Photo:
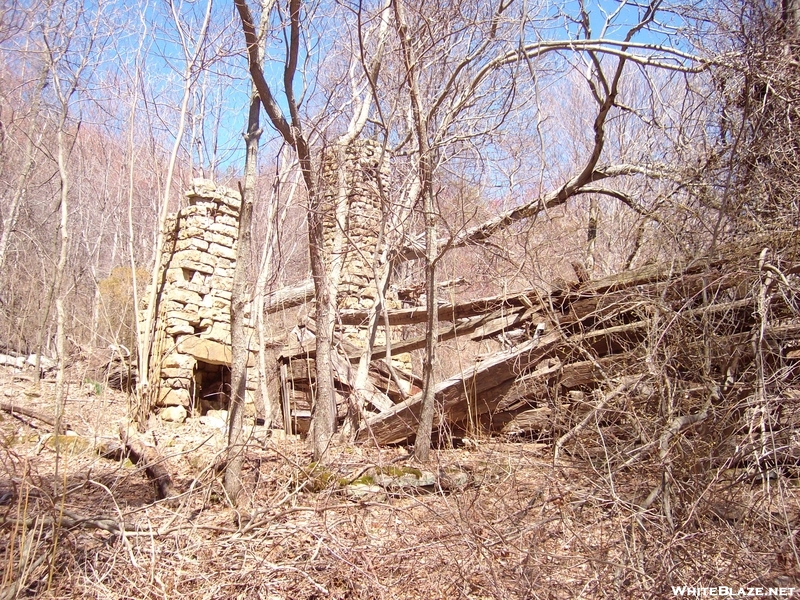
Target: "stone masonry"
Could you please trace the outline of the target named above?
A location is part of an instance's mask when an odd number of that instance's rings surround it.
[[[381,159],[381,145],[372,140],[357,140],[338,152],[334,150],[326,153],[323,165],[324,193],[323,206],[324,215],[323,226],[327,254],[331,259],[338,254],[342,264],[337,297],[339,308],[369,309],[376,303],[377,293],[373,279],[372,262],[378,247],[378,240],[382,219],[380,184],[386,189],[389,181],[388,162]],[[340,187],[339,176],[344,176],[343,186],[345,191],[344,236],[341,248],[337,250],[334,246],[338,227],[335,218],[337,199]]]
[[[165,229],[162,264],[150,379],[158,389],[154,399],[157,406],[180,405],[197,412],[226,403],[225,386],[230,384],[230,307],[241,201],[238,193],[203,179],[195,179],[186,194],[188,206],[168,218]],[[323,199],[325,242],[331,269],[334,256],[342,260],[337,299],[339,308],[370,309],[376,304],[378,296],[374,281],[373,264],[381,242],[379,232],[384,220],[380,189],[389,182],[388,160],[381,160],[381,145],[371,140],[359,140],[337,151],[327,153],[323,161]],[[367,334],[366,322],[363,326],[347,326],[341,332],[345,339],[358,346],[364,346]],[[257,370],[249,367],[247,382],[247,410],[254,411],[253,399],[258,382]],[[393,366],[410,371],[410,355],[393,356]],[[339,232],[335,212],[339,198],[345,233]],[[376,345],[385,344],[384,327],[378,327]],[[255,365],[255,334],[252,338],[250,366]],[[401,307],[396,298],[387,298],[388,309]],[[246,315],[252,335],[253,317]],[[393,331],[392,335],[395,340],[400,331]]]
[[[378,295],[374,279],[373,265],[376,255],[380,250],[380,230],[385,217],[381,196],[381,189],[388,190],[390,178],[389,163],[380,144],[373,140],[356,140],[344,148],[330,150],[325,155],[323,162],[324,197],[323,202],[323,223],[326,252],[331,261],[338,256],[341,261],[341,272],[337,297],[338,307],[345,309],[370,309],[377,303]],[[368,334],[366,326],[345,326],[342,331],[344,338],[358,346],[364,346]],[[342,236],[336,220],[337,200],[341,200],[345,205],[343,229],[346,234]],[[397,368],[411,370],[410,355],[392,357]],[[385,333],[382,325],[376,333],[376,344],[381,345],[385,343]],[[396,298],[386,296],[387,308],[401,308],[400,304]],[[341,248],[336,248],[337,232],[341,241]],[[344,190],[344,198],[338,198],[340,188]],[[397,337],[400,331],[391,333]]]
[[[168,217],[162,254],[162,272],[151,364],[152,368],[151,379],[158,387],[156,402],[159,406],[179,405],[198,411],[209,406],[219,407],[227,402],[225,386],[230,384],[231,341],[230,330],[230,307],[241,201],[238,193],[216,185],[209,180],[195,179],[186,194],[189,206]],[[252,393],[257,387],[256,369],[248,369],[248,402],[252,411]],[[248,314],[248,325],[252,330],[252,322]]]

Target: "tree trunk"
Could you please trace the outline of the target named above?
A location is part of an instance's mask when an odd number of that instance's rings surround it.
[[[599,210],[598,200],[595,194],[590,197],[589,217],[587,233],[586,270],[590,279],[594,271],[596,262],[596,242],[598,230]]]
[[[282,187],[286,181],[291,165],[285,164],[279,168],[267,216],[267,229],[254,296],[252,312],[256,320],[258,339],[258,355],[259,383],[264,409],[265,423],[267,427],[278,426],[280,419],[280,411],[279,394],[270,392],[269,380],[275,382],[279,379],[277,363],[267,367],[265,308],[266,287],[273,272],[273,256],[278,237],[275,232],[282,229],[299,183],[296,178],[292,181],[290,191],[279,217],[278,210]],[[309,296],[313,291],[313,286],[308,291]],[[272,356],[271,362],[275,362]]]
[[[316,301],[316,362],[317,378],[316,395],[312,408],[312,443],[315,460],[319,461],[329,446],[336,429],[336,410],[331,359],[331,347],[333,316],[329,278],[326,270],[321,199],[318,193],[310,147],[303,133],[298,104],[293,87],[299,57],[301,8],[301,0],[291,0],[289,7],[289,35],[283,89],[292,122],[287,121],[264,76],[259,55],[259,36],[246,0],[234,0],[240,16],[247,47],[250,73],[266,113],[286,143],[293,147],[296,151],[307,194],[307,214],[310,261]],[[268,13],[271,8],[271,4],[262,8],[262,13]]]
[[[321,461],[331,442],[336,430],[336,406],[331,359],[334,312],[332,308],[332,292],[324,258],[324,242],[323,221],[319,197],[309,192],[308,209],[308,229],[311,269],[315,287],[316,307],[316,394],[312,408],[312,441],[314,460]],[[311,178],[310,160],[306,160],[307,166],[302,167],[304,178]]]
[[[429,459],[434,415],[435,411],[434,376],[435,354],[438,336],[438,314],[436,300],[436,261],[438,248],[436,234],[436,220],[432,182],[432,168],[428,137],[427,124],[419,89],[418,65],[413,56],[402,1],[396,0],[394,4],[396,20],[407,74],[412,105],[412,109],[419,154],[418,161],[419,177],[422,190],[425,231],[425,280],[427,317],[426,324],[426,342],[423,369],[423,386],[422,409],[415,447],[415,458],[423,463]]]
[[[26,193],[29,180],[36,162],[34,145],[35,127],[41,123],[38,115],[42,92],[47,81],[47,66],[42,69],[33,97],[33,104],[31,108],[31,116],[29,126],[27,130],[26,137],[24,167],[15,187],[11,202],[3,226],[2,235],[0,235],[0,272],[2,274],[11,233],[15,226],[20,204]]]
[[[245,326],[245,312],[250,300],[250,295],[247,288],[247,274],[251,251],[251,228],[254,192],[259,140],[261,133],[259,120],[260,100],[257,90],[252,90],[247,129],[245,136],[246,146],[245,178],[244,185],[240,190],[242,199],[239,224],[237,251],[237,259],[232,283],[231,322],[232,357],[231,362],[231,391],[229,411],[228,448],[228,460],[224,480],[225,489],[231,501],[235,504],[242,488],[241,477],[244,443],[242,429],[247,377],[247,368],[249,353],[249,333]]]
[[[61,184],[60,206],[61,210],[60,230],[60,247],[59,258],[56,269],[54,286],[56,314],[56,338],[58,365],[55,394],[55,431],[59,430],[61,426],[62,411],[66,395],[65,371],[67,358],[66,353],[65,311],[64,304],[66,293],[61,289],[66,267],[69,240],[68,225],[68,202],[69,182],[66,163],[67,158],[63,130],[66,123],[66,113],[57,133],[58,147],[58,165]],[[63,110],[67,111],[66,103]],[[40,370],[37,365],[36,372]]]

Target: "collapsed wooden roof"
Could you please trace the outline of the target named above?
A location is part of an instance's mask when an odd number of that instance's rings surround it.
[[[457,431],[477,422],[494,431],[509,430],[516,420],[523,420],[554,391],[588,390],[610,382],[610,374],[640,369],[647,353],[659,340],[650,339],[654,333],[663,337],[670,328],[681,333],[677,361],[686,368],[686,380],[698,376],[696,365],[704,360],[723,378],[733,351],[747,362],[756,330],[777,359],[793,361],[798,353],[800,330],[797,307],[791,298],[778,294],[771,298],[768,318],[762,318],[765,284],[800,273],[796,240],[791,234],[784,239],[780,265],[771,265],[761,248],[775,248],[780,239],[763,240],[685,264],[651,265],[592,281],[576,283],[546,294],[530,288],[517,294],[439,305],[440,342],[457,337],[478,341],[493,337],[503,342],[503,350],[478,357],[472,365],[438,383],[435,389],[441,424]],[[386,348],[376,347],[373,353],[372,383],[376,399],[357,436],[381,444],[399,443],[415,436],[421,405],[420,382],[406,374],[411,396],[404,394],[379,360],[386,356]],[[349,364],[358,360],[361,350],[344,345],[337,360],[335,378],[344,394],[353,381]],[[407,325],[425,322],[426,309],[417,307],[387,311],[389,325]],[[392,355],[425,347],[424,335],[391,344]],[[344,325],[359,325],[367,322],[368,311],[341,310],[338,319]],[[288,365],[298,358],[313,359],[313,345],[307,344],[283,354]],[[304,370],[287,372],[288,379],[311,381],[308,364]]]

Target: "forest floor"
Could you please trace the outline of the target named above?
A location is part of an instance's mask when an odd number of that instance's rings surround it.
[[[344,484],[379,466],[412,464],[407,448],[360,445],[333,447],[325,470],[313,465],[305,442],[253,427],[245,462],[246,498],[232,509],[212,466],[224,447],[224,431],[193,418],[179,426],[153,418],[148,436],[160,451],[181,495],[158,503],[144,472],[129,461],[101,458],[95,449],[116,440],[128,410],[126,396],[83,378],[74,371],[63,416],[77,436],[52,438],[52,428],[32,418],[0,413],[0,567],[3,571],[0,599],[19,597],[64,598],[293,598],[675,598],[674,586],[750,588],[800,588],[796,539],[800,525],[800,482],[785,476],[744,481],[740,475],[716,477],[688,502],[676,497],[672,523],[663,517],[660,503],[641,508],[660,475],[606,471],[581,460],[567,458],[554,467],[551,444],[486,438],[435,452],[431,472],[457,469],[468,474],[468,483],[460,489],[421,492],[373,490],[356,497]],[[54,415],[54,381],[42,381],[40,392],[33,392],[30,373],[0,366],[0,401]]]

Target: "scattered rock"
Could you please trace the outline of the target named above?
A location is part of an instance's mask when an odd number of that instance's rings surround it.
[[[40,369],[44,371],[48,371],[56,368],[57,365],[56,361],[45,356],[40,356]],[[36,354],[30,354],[25,360],[25,364],[32,367],[35,367],[36,361]]]
[[[363,491],[368,487],[378,486],[390,492],[404,491],[410,493],[415,493],[441,491],[456,491],[464,489],[468,484],[470,480],[469,474],[458,467],[447,467],[440,470],[438,474],[409,466],[397,466],[391,465],[372,469],[345,489],[356,487],[356,492]]]
[[[445,491],[452,491],[464,489],[469,482],[469,474],[457,467],[447,467],[439,472],[439,487]]]
[[[227,424],[228,410],[209,410],[206,415],[200,417],[199,422],[206,426],[225,431],[227,428]]]
[[[117,439],[108,438],[100,440],[95,447],[94,450],[100,457],[116,461],[121,459],[124,455],[124,448]]]
[[[58,452],[72,454],[79,454],[91,448],[92,444],[86,439],[79,436],[73,432],[69,432],[69,434],[63,435],[50,435],[44,441],[44,446],[54,451],[58,448]]]
[[[228,416],[228,410],[210,410],[207,412],[207,416],[216,418],[224,422],[227,422]]]
[[[9,366],[19,368],[23,368],[25,363],[25,357],[17,357],[4,354],[0,354],[0,365]]]
[[[379,495],[383,494],[384,490],[383,488],[377,485],[373,485],[357,483],[346,486],[343,489],[345,495],[351,498],[360,499],[367,497]]]
[[[429,488],[428,491],[432,491],[437,482],[437,477],[434,473],[407,466],[388,466],[374,469],[371,475],[376,484],[391,491],[407,490],[408,491],[424,491],[424,488]]]
[[[168,422],[183,423],[187,417],[187,410],[182,406],[170,406],[161,410],[160,415],[159,415],[162,420]]]

